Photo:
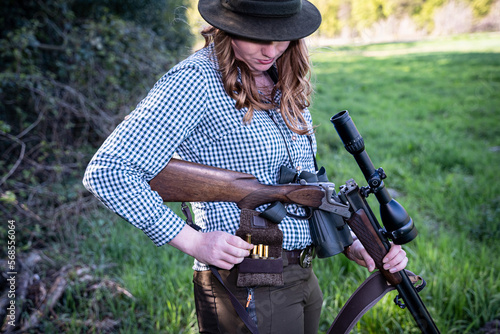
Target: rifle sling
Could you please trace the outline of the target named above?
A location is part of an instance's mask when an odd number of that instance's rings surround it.
[[[388,284],[386,280],[380,272],[376,271],[365,280],[356,290],[351,296],[338,314],[328,331],[327,334],[348,334],[356,324],[362,316],[390,291],[396,288],[392,285]],[[255,322],[225,284],[215,266],[210,266],[210,269],[226,291],[234,308],[238,315],[252,334],[259,334],[257,326]],[[200,227],[193,223],[191,213],[186,204],[182,202],[182,211],[186,216],[188,224],[199,232]],[[405,270],[412,282],[422,280],[422,278],[407,270]]]
[[[330,334],[345,334],[349,333],[363,315],[370,309],[387,293],[395,289],[394,285],[389,285],[383,275],[378,271],[376,271],[363,282],[351,296],[338,314],[327,333]],[[405,270],[410,279],[416,278],[417,280],[422,278],[407,270]]]
[[[327,334],[348,334],[364,314],[369,310],[390,291],[395,290],[394,286],[389,284],[380,272],[376,271],[365,280],[357,289],[349,299],[338,314],[328,331]],[[226,290],[233,306],[238,315],[252,334],[258,334],[258,328],[253,320],[236,298],[224,283],[220,275],[214,266],[209,266],[212,272]],[[414,282],[422,279],[419,276],[407,270],[405,270],[410,278]]]
[[[225,284],[222,279],[216,267],[211,265],[209,267],[212,273],[217,279],[226,291],[235,310],[240,318],[252,334],[259,334],[257,326],[254,320],[250,316],[247,312],[245,308],[240,304],[238,300]],[[191,212],[187,204],[183,202],[182,205],[182,213],[186,216],[186,220],[187,224],[197,231],[201,231],[201,228],[193,222]]]
[[[238,315],[252,334],[259,334],[257,326],[254,320],[250,316],[247,312],[244,306],[240,304],[238,300],[234,295],[224,283],[218,271],[215,266],[209,266],[213,274],[218,280],[225,289],[227,293],[234,308]]]

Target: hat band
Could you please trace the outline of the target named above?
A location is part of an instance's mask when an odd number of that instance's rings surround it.
[[[300,12],[302,7],[302,1],[300,0],[265,1],[247,0],[221,0],[222,6],[231,11],[241,14],[263,17],[289,17]]]

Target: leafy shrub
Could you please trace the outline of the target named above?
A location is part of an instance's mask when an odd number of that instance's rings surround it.
[[[81,186],[83,171],[93,151],[145,94],[158,78],[187,53],[191,42],[189,28],[184,19],[183,1],[150,0],[140,1],[104,1],[66,0],[26,1],[7,0],[0,8],[0,179],[0,210],[4,215],[21,223],[19,241],[40,243],[61,236],[60,231],[68,231],[82,209],[95,203]]]

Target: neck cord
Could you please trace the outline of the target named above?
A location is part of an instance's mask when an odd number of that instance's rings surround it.
[[[287,152],[292,169],[293,168],[295,168],[287,142],[285,136],[276,119],[274,115],[274,114],[270,112],[272,111],[266,110],[267,113],[274,123],[280,132],[281,135],[284,141]],[[277,68],[276,66],[272,66],[267,72],[271,78],[275,85],[276,85],[279,79]],[[318,168],[316,159],[314,153],[313,145],[313,141],[311,135],[307,135],[310,145],[312,155],[315,169],[315,172],[318,171]]]
[[[274,114],[270,113],[272,112],[268,110],[266,110],[267,113],[274,123],[278,129],[282,137],[285,144],[290,163],[292,168],[295,168],[287,142],[285,136],[276,119],[275,118]]]
[[[274,123],[278,129],[284,141],[287,152],[291,166],[291,167],[295,169],[295,168],[290,151],[285,136],[276,119],[274,114],[270,111],[266,110],[267,113]],[[309,142],[313,159],[315,170],[315,172],[318,171],[318,168],[316,160],[314,153],[313,145],[313,141],[311,135],[307,135]]]

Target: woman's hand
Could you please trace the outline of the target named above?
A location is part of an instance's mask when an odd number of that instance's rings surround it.
[[[194,257],[199,261],[206,264],[213,265],[219,268],[229,270],[236,264],[241,263],[245,257],[250,256],[250,250],[253,249],[253,245],[238,237],[225,232],[219,231],[204,233],[198,232],[186,225],[177,236],[171,240],[170,245],[174,246],[189,255]]]
[[[222,269],[231,269],[234,265],[242,262],[244,258],[250,255],[250,250],[253,249],[253,245],[248,243],[239,237],[230,234],[225,232],[217,231],[212,232],[203,233],[203,238],[197,245],[194,257],[200,262],[213,265]]]
[[[387,270],[392,273],[400,271],[404,269],[408,263],[408,259],[405,252],[400,245],[395,245],[391,243],[391,247],[389,251],[383,259],[383,268]],[[375,263],[372,257],[371,257],[358,239],[356,239],[350,247],[350,251],[346,252],[346,256],[351,260],[357,263],[362,266],[367,267],[370,272],[375,269]]]

